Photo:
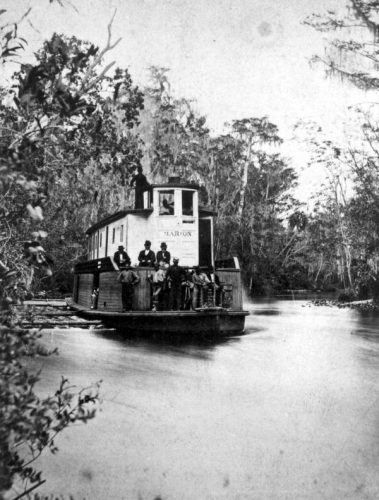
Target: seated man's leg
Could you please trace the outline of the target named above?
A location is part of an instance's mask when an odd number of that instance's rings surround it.
[[[192,299],[192,309],[196,309],[198,307],[198,303],[199,289],[198,285],[195,285],[193,290]]]

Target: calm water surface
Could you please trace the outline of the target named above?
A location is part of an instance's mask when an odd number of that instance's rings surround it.
[[[306,307],[306,301],[258,301],[246,306],[250,311],[245,335],[222,342],[184,343],[122,338],[110,333],[93,330],[55,330],[44,334],[45,342],[59,348],[60,356],[37,360],[36,364],[42,368],[41,392],[54,391],[62,375],[67,375],[74,384],[83,385],[102,379],[102,409],[94,421],[65,431],[58,440],[59,455],[46,455],[42,462],[48,480],[41,493],[72,494],[78,499],[224,499],[378,499],[379,492],[379,318],[349,310],[321,307]]]

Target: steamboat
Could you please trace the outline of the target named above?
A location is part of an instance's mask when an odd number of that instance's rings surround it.
[[[141,201],[132,208],[120,211],[94,224],[87,230],[88,242],[88,260],[75,265],[73,296],[68,301],[68,305],[83,316],[93,319],[101,319],[104,324],[121,330],[141,334],[184,335],[211,334],[217,336],[243,334],[247,311],[243,310],[241,274],[237,257],[215,262],[214,251],[214,211],[199,205],[199,185],[192,183],[182,183],[179,178],[170,178],[167,183],[151,185],[142,195]],[[219,289],[216,294],[214,286],[208,286],[206,296],[199,295],[199,301],[194,307],[171,310],[163,300],[157,308],[154,303],[151,278],[154,267],[137,265],[137,259],[146,239],[150,240],[152,250],[157,251],[163,241],[172,256],[179,260],[179,264],[188,274],[197,268],[209,273],[211,269],[217,279]],[[132,268],[139,278],[139,283],[134,288],[131,310],[123,311],[121,284],[118,279],[121,270],[114,256],[119,246],[124,247],[132,262]]]

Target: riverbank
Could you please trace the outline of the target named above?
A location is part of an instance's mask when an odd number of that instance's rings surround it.
[[[373,299],[363,300],[359,301],[343,302],[337,300],[333,300],[325,298],[321,298],[319,299],[315,299],[311,301],[305,305],[312,306],[318,306],[344,308],[357,309],[355,310],[366,311],[379,312],[379,304],[373,301]]]

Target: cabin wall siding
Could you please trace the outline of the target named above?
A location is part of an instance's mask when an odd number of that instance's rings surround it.
[[[135,289],[134,302],[136,310],[151,310],[151,284],[147,277],[154,272],[153,268],[140,267],[142,268],[136,268],[135,271],[140,277],[140,281],[138,285],[136,285]]]
[[[178,257],[181,265],[186,266],[199,265],[199,214],[197,189],[186,187],[173,186],[175,201],[175,215],[159,215],[159,191],[167,190],[170,186],[154,189],[154,205],[151,211],[141,211],[141,213],[130,213],[108,223],[104,219],[104,225],[99,223],[91,236],[89,257],[91,259],[103,258],[107,256],[112,257],[117,250],[119,245],[123,245],[129,256],[133,265],[138,265],[138,256],[140,251],[144,249],[144,243],[147,238],[152,242],[151,248],[156,254],[160,249],[161,242],[165,241],[172,256]],[[193,193],[193,216],[183,215],[182,198],[183,191]],[[212,250],[213,244],[211,235],[210,247]],[[121,225],[123,227],[122,239],[120,229]],[[115,231],[115,240],[113,243],[113,231]],[[214,222],[210,216],[211,227]],[[212,227],[211,234],[214,232]],[[102,243],[100,248],[100,239]]]
[[[159,249],[154,244],[154,225],[155,221],[153,220],[151,215],[147,218],[141,215],[129,214],[128,217],[128,226],[127,228],[128,232],[127,237],[128,243],[127,252],[133,265],[138,265],[138,256],[140,251],[144,249],[144,244],[146,240],[150,240],[152,243],[151,249],[156,253]]]
[[[106,272],[100,274],[100,285],[97,310],[114,311],[122,311],[122,287],[118,280],[119,273],[115,272]],[[151,310],[151,288],[150,281],[147,280],[148,275],[152,273],[153,269],[147,268],[138,268],[134,269],[140,278],[140,282],[134,287],[133,310]]]
[[[122,311],[121,288],[121,284],[117,281],[118,276],[118,272],[106,272],[100,274],[99,279],[99,292],[97,309],[100,310]]]
[[[216,272],[219,278],[220,282],[226,285],[232,285],[232,303],[231,308],[234,310],[242,310],[243,308],[242,290],[241,275],[240,270],[230,269],[217,269]]]
[[[99,228],[98,245],[98,251],[97,258],[102,258],[106,256],[105,252],[106,250],[106,228],[101,228],[100,230]],[[100,243],[101,241],[101,245],[100,247]]]
[[[109,224],[108,228],[108,256],[113,257],[114,253],[118,250],[118,246],[123,245],[127,253],[129,254],[127,232],[127,216],[120,219]],[[122,241],[120,237],[121,230],[121,226],[123,226],[123,236]],[[115,240],[113,243],[113,229],[115,229]]]
[[[77,303],[83,307],[90,308],[91,304],[91,297],[93,286],[93,274],[79,274],[79,280],[77,296]]]

